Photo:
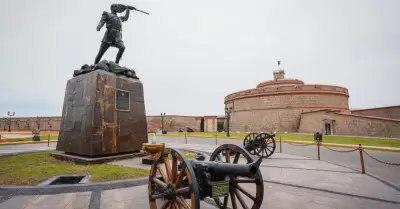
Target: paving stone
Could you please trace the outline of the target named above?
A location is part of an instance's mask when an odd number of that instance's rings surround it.
[[[333,193],[324,192],[313,190],[281,185],[277,184],[273,184],[272,186],[267,186],[264,192],[264,204],[285,208],[335,208],[346,209],[350,208],[355,209],[365,209],[388,208],[400,208],[400,205],[381,201],[362,198],[345,195],[341,195]],[[299,196],[296,198],[292,198],[296,196],[293,194],[297,194]],[[285,197],[290,199],[284,200]]]
[[[65,209],[87,209],[89,206],[91,196],[91,192],[85,192],[83,193],[76,193],[72,196],[71,200],[67,206],[66,205]]]
[[[72,198],[73,194],[74,193],[66,193],[64,194],[46,195],[42,195],[40,196],[30,203],[33,206],[39,205],[45,207],[43,206],[53,205],[55,208],[56,206],[58,207],[60,206],[65,207],[69,204]]]
[[[104,191],[101,196],[101,204],[100,209],[129,209],[136,208],[145,209],[149,209],[149,203],[147,189],[147,185],[143,185],[145,186],[141,186],[123,189],[119,189]],[[216,208],[204,202],[201,202],[201,209],[214,209]]]
[[[24,209],[34,200],[40,196],[16,196],[14,197],[13,197],[0,204],[0,209]]]
[[[2,204],[0,208],[10,209],[13,208],[19,208],[15,206],[18,206],[22,209],[81,209],[87,209],[90,198],[90,192],[83,193],[70,193],[50,195],[32,196],[20,196],[14,197]]]
[[[104,201],[112,200],[117,201],[123,201],[135,199],[140,199],[144,197],[147,198],[147,185],[143,186],[126,188],[111,190],[103,191],[101,195],[101,200]],[[145,195],[142,194],[144,193]]]
[[[336,192],[353,194],[363,196],[372,197],[389,200],[398,201],[400,200],[398,199],[400,192],[378,181],[360,173],[352,173],[330,172],[322,172],[310,170],[273,168],[260,167],[261,172],[262,171],[264,180],[276,181],[284,183],[328,190]]]

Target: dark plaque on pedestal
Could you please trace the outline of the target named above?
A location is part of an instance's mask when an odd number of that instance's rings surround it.
[[[120,111],[130,111],[130,98],[129,91],[126,91],[118,89],[116,91],[116,109]]]
[[[61,124],[57,146],[57,150],[66,152],[66,154],[79,155],[83,157],[102,157],[110,155],[138,152],[142,149],[142,143],[148,143],[146,118],[143,91],[143,86],[140,80],[102,70],[96,70],[91,72],[80,75],[69,80],[67,84],[64,101]]]

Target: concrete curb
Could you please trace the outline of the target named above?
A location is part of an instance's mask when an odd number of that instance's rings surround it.
[[[84,192],[98,190],[108,190],[124,188],[131,187],[140,186],[148,184],[149,177],[145,177],[143,178],[133,179],[113,181],[96,183],[83,184],[63,185],[41,186],[8,186],[4,185],[0,186],[0,195],[2,194],[23,195],[35,195],[54,194],[69,193]]]
[[[400,152],[400,148],[382,147],[363,145],[362,148],[366,150],[384,151],[387,152]],[[346,144],[326,143],[322,143],[319,145],[324,146],[331,147],[346,148],[350,148],[354,149],[355,148],[359,148],[359,145],[350,144]],[[286,140],[282,140],[283,143],[292,144],[316,145],[314,142],[310,141],[304,141]],[[156,136],[167,137],[184,137],[184,136],[176,134],[177,135],[173,134],[163,135],[156,134]],[[218,139],[233,140],[243,140],[243,138],[235,137],[225,138],[227,137],[218,137]],[[215,137],[206,136],[194,135],[189,135],[188,138],[190,137],[195,138],[210,138],[215,139]],[[275,139],[276,143],[279,143],[279,140]]]
[[[0,143],[0,146],[17,145],[32,144],[43,144],[48,143],[47,139],[46,141],[32,141],[16,142],[8,142]],[[58,140],[50,140],[50,143],[54,143],[59,141]]]

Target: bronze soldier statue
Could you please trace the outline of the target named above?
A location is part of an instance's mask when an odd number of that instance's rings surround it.
[[[124,52],[125,48],[124,43],[122,39],[122,23],[129,19],[130,10],[136,10],[136,8],[128,5],[127,6],[120,4],[112,4],[110,8],[111,9],[111,13],[104,11],[101,19],[97,27],[97,31],[101,31],[100,30],[106,22],[106,27],[107,29],[102,40],[100,48],[98,53],[95,59],[95,64],[99,63],[100,60],[104,54],[110,46],[118,48],[119,50],[117,54],[115,63],[118,64]],[[125,16],[118,17],[116,13],[121,13],[126,11]]]

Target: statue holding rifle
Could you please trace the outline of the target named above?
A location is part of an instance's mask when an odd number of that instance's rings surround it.
[[[122,39],[122,22],[129,20],[130,10],[135,10],[147,14],[149,14],[140,10],[139,10],[132,6],[119,4],[112,4],[110,8],[111,9],[111,13],[104,11],[102,15],[101,19],[97,27],[97,32],[106,24],[107,29],[102,40],[100,48],[98,53],[95,59],[95,64],[99,63],[100,60],[104,54],[110,46],[118,48],[119,50],[117,54],[115,63],[118,64],[124,52],[125,48],[124,43]],[[118,17],[117,13],[121,13],[126,11],[125,16]]]

